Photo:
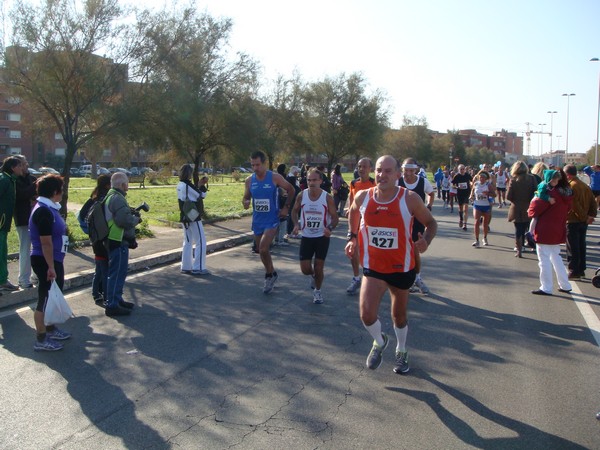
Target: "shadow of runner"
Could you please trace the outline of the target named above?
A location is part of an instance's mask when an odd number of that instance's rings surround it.
[[[422,370],[413,371],[413,376],[429,382],[453,397],[475,413],[484,418],[516,433],[517,437],[509,437],[487,438],[480,436],[475,429],[444,406],[438,396],[434,393],[396,387],[385,387],[390,391],[406,395],[427,404],[438,417],[443,424],[458,438],[463,442],[476,448],[535,449],[563,448],[576,449],[585,449],[585,447],[552,434],[545,432],[527,424],[498,413],[489,408],[471,396],[457,389],[438,381]]]
[[[28,387],[28,396],[37,402],[29,402],[30,407],[41,415],[42,421],[35,421],[35,433],[30,423],[21,425],[27,432],[15,435],[15,430],[11,430],[11,434],[19,437],[14,448],[35,448],[42,440],[53,448],[74,445],[79,441],[101,432],[118,438],[123,448],[147,448],[153,446],[164,448],[169,446],[156,430],[137,419],[134,402],[128,398],[116,380],[107,381],[99,370],[110,371],[115,362],[109,359],[100,362],[100,369],[87,362],[91,357],[88,348],[109,346],[117,338],[92,332],[89,317],[78,317],[69,321],[66,328],[73,333],[73,338],[65,342],[65,348],[58,352],[35,352],[32,348],[35,331],[25,323],[22,317],[15,315],[2,319],[3,337],[0,342],[4,349],[20,357],[42,365],[34,376],[51,381],[53,376],[48,373],[41,375],[48,368],[63,377],[66,382],[66,389],[72,399],[78,402],[82,413],[86,416],[90,424],[82,428],[72,429],[74,425],[73,421],[66,421],[60,410],[69,408],[68,402],[61,400],[61,385],[54,381],[50,387],[47,383],[38,383]],[[110,438],[106,437],[106,448],[115,445]],[[58,403],[55,410],[52,406],[54,402]],[[15,419],[23,420],[23,414]],[[10,441],[2,443],[10,447]],[[44,399],[47,410],[42,407]],[[33,442],[26,441],[33,438]]]

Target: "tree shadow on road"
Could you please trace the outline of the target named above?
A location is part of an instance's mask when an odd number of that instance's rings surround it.
[[[455,399],[481,417],[514,432],[518,436],[487,438],[479,435],[473,427],[449,410],[435,393],[397,387],[386,387],[387,390],[408,396],[427,404],[445,426],[458,438],[463,442],[476,448],[542,449],[557,448],[582,449],[587,448],[573,442],[543,431],[537,428],[494,411],[473,397],[434,378],[425,371],[417,370],[412,375],[430,383]]]
[[[135,403],[130,399],[119,385],[120,380],[116,378],[117,371],[110,352],[103,352],[103,360],[98,364],[87,362],[93,359],[90,354],[92,348],[110,346],[118,338],[92,332],[89,317],[78,317],[69,321],[66,327],[73,332],[73,338],[65,343],[65,348],[58,352],[34,352],[32,348],[35,331],[27,325],[21,316],[13,315],[2,320],[3,337],[0,341],[4,349],[21,358],[30,360],[32,364],[41,366],[36,371],[41,372],[48,383],[39,383],[29,387],[35,391],[28,395],[32,396],[30,405],[46,426],[36,422],[35,429],[51,438],[52,433],[62,432],[55,436],[60,442],[46,442],[52,446],[63,446],[74,445],[78,442],[101,432],[119,439],[123,448],[147,448],[153,446],[165,447],[165,442],[158,432],[138,419],[135,412]],[[60,375],[65,380],[67,393],[78,403],[82,413],[86,416],[90,424],[82,429],[74,429],[58,411],[68,407],[61,398],[62,392],[62,384],[52,380],[53,375],[47,371],[46,367]],[[17,447],[28,447],[21,436]],[[115,379],[108,379],[103,373],[115,373]],[[36,436],[33,442],[39,443],[40,436]],[[107,446],[116,444],[108,439]],[[53,409],[52,403],[61,404]],[[32,373],[31,369],[27,369],[27,373]],[[30,433],[35,434],[32,427]],[[49,428],[44,432],[44,426]]]

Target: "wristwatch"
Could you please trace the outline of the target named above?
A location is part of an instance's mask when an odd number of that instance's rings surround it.
[[[347,240],[349,241],[353,238],[357,238],[357,234],[352,232],[348,232],[347,235]]]

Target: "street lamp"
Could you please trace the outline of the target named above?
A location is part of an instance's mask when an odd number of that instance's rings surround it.
[[[539,146],[540,144],[540,159],[542,159],[543,149],[543,127],[547,124],[543,123],[538,124],[541,128]]]
[[[551,115],[551,122],[550,141],[550,153],[552,153],[553,149],[553,115],[557,113],[557,111],[547,111],[547,113]]]
[[[561,95],[567,97],[567,107],[566,128],[566,140],[565,157],[565,161],[566,159],[566,155],[568,154],[569,130],[569,105],[570,97],[576,95],[573,93],[569,94],[565,93]]]
[[[595,163],[597,166],[598,162],[598,144],[599,134],[600,112],[600,73],[599,75],[599,91],[597,121],[596,119],[597,131],[596,136],[595,157]],[[593,58],[589,61],[596,62],[600,61],[600,59],[598,58]]]

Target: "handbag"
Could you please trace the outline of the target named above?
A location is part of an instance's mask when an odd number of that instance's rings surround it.
[[[198,210],[197,203],[189,199],[188,194],[188,187],[186,184],[186,199],[183,204],[182,209],[183,214],[185,221],[192,222],[196,221],[196,220],[200,215],[200,211]]]
[[[51,325],[63,323],[70,318],[74,316],[70,307],[66,301],[62,292],[58,286],[55,280],[53,280],[49,291],[44,314],[44,321],[45,325]]]

